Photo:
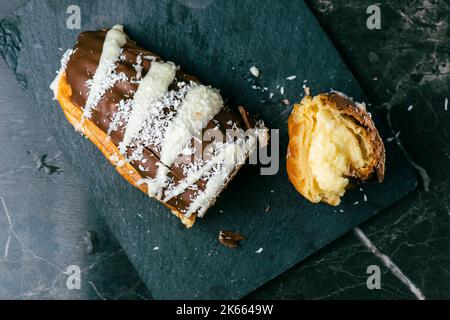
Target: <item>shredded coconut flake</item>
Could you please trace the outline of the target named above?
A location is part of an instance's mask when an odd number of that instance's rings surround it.
[[[143,67],[142,64],[142,55],[138,55],[136,58],[136,64],[133,65],[134,68],[136,72],[136,80],[140,80],[142,76]]]
[[[251,74],[255,77],[259,77],[260,73],[260,71],[256,66],[252,66],[249,70]]]
[[[119,110],[115,113],[111,122],[108,129],[107,134],[110,135],[112,131],[117,131],[119,128],[119,126],[128,121],[129,116],[131,111],[132,102],[132,98],[127,100],[121,100],[117,105]]]
[[[101,99],[106,93],[109,90],[119,81],[125,82],[129,80],[125,74],[125,73],[121,72],[117,74],[115,71],[116,67],[116,61],[111,61],[108,66],[108,75],[99,86],[99,90],[96,93],[92,101],[92,104],[86,105],[84,108],[83,116],[86,118],[91,118],[92,114],[92,111],[97,105]],[[93,83],[93,79],[88,79],[85,84],[90,90]]]
[[[178,91],[172,90],[168,92],[160,99],[155,101],[149,109],[150,111],[147,115],[144,121],[143,128],[136,139],[138,145],[142,144],[146,146],[152,145],[160,148],[164,138],[165,132],[176,115],[182,103],[182,101],[185,96],[196,84],[192,82],[190,84],[182,86]]]

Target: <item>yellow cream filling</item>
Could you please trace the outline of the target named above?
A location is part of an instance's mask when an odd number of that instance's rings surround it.
[[[357,169],[364,166],[364,155],[357,137],[355,130],[361,130],[337,113],[324,108],[319,103],[315,117],[315,125],[311,137],[308,159],[311,172],[319,189],[327,196],[341,196],[345,193],[345,189],[349,182],[347,176],[352,168]]]

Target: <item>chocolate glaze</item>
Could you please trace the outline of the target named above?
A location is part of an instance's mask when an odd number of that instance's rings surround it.
[[[121,100],[131,99],[138,88],[135,66],[138,55],[147,56],[154,56],[157,61],[161,59],[149,51],[138,46],[129,39],[123,48],[122,54],[125,58],[116,62],[116,73],[124,73],[129,81],[118,81],[102,98],[92,112],[91,120],[103,131],[107,133],[114,116],[119,111],[118,104]],[[79,35],[75,50],[68,63],[66,71],[67,80],[72,89],[72,102],[83,110],[89,91],[86,82],[93,77],[99,63],[106,34],[106,30],[96,32],[84,32]],[[236,112],[224,108],[208,123],[203,132],[210,129],[220,130],[225,138],[225,131],[234,127],[247,129],[242,117]],[[145,178],[155,178],[160,152],[158,146],[148,145],[143,153],[146,160],[130,162],[132,166]],[[206,180],[201,179],[192,187],[187,189],[181,194],[167,202],[183,212],[189,205],[200,189],[205,189]],[[178,155],[184,161],[177,161],[171,166],[168,178],[176,185],[185,178],[185,167],[200,160],[194,155],[188,156]],[[178,82],[183,81],[187,83],[192,81],[198,83],[197,79],[178,70],[169,90],[178,90]],[[117,129],[110,132],[111,141],[117,146],[123,140],[126,124],[125,118]],[[144,77],[151,67],[151,61],[147,59],[142,59],[142,77]],[[208,147],[214,148],[210,141],[203,141],[201,154],[208,154],[203,151]],[[128,155],[132,154],[133,150],[130,146],[127,151]]]
[[[328,96],[330,100],[335,103],[335,107],[342,113],[350,117],[360,125],[366,129],[373,148],[374,150],[375,166],[377,177],[379,182],[383,182],[385,171],[385,157],[386,159],[384,144],[379,134],[371,117],[365,108],[366,107],[360,107],[350,98],[338,93],[332,93]],[[359,173],[355,173],[356,176],[365,180],[371,177],[369,176],[360,177]]]
[[[244,236],[236,232],[222,230],[219,232],[219,236],[218,238],[220,243],[230,248],[234,248],[238,247],[240,241],[245,240]]]

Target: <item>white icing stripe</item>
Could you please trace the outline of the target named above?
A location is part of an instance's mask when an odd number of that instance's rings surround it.
[[[137,181],[136,186],[140,186],[143,184],[147,184],[148,190],[148,196],[150,197],[154,197],[155,195],[155,179],[148,178],[144,178]]]
[[[190,186],[203,177],[213,169],[213,167],[221,163],[225,160],[224,157],[227,154],[224,152],[219,152],[219,153],[198,170],[194,173],[190,173],[185,179],[172,189],[165,194],[164,202],[166,202],[180,194],[186,190]]]
[[[54,95],[54,100],[56,100],[57,99],[59,83],[62,75],[65,72],[66,68],[71,56],[76,50],[70,49],[68,49],[63,55],[63,56],[61,60],[61,66],[53,82],[51,83],[50,88],[53,91]]]
[[[186,95],[182,103],[179,111],[167,129],[161,148],[160,158],[161,162],[170,167],[184,148],[191,140],[194,134],[203,128],[220,110],[223,106],[223,101],[221,95],[215,90],[209,87],[200,85],[191,89]]]
[[[237,161],[235,159],[238,149],[236,144],[229,144],[224,148],[223,152],[223,156],[225,160],[221,165],[219,170],[216,171],[213,176],[209,178],[204,191],[197,195],[197,197],[191,203],[188,209],[185,214],[186,217],[190,217],[194,212],[198,211],[198,216],[202,217],[205,211],[201,209],[209,207],[215,196],[220,190],[223,186],[227,178],[230,174],[234,168]]]
[[[237,165],[244,163],[246,156],[254,147],[256,141],[254,137],[250,136],[248,141],[241,144],[235,143],[225,145],[219,154],[223,161],[220,166],[220,169],[215,172],[208,180],[205,188],[191,203],[185,214],[186,217],[190,217],[194,212],[198,211],[198,217],[202,217],[206,211],[214,202],[217,195],[223,187],[232,172]]]
[[[182,102],[180,109],[173,120],[169,125],[165,134],[163,142],[161,146],[160,159],[161,163],[168,167],[172,165],[184,148],[191,140],[195,133],[200,131],[220,110],[223,106],[223,100],[220,94],[215,90],[210,87],[200,85],[193,88],[187,93]],[[163,187],[167,185],[167,177],[168,169],[161,165],[159,165],[156,178],[152,187],[153,192],[160,198],[162,194]]]
[[[150,69],[140,83],[133,100],[132,107],[128,122],[126,128],[123,141],[120,145],[120,151],[125,154],[126,150],[126,147],[131,143],[133,139],[140,131],[143,121],[152,107],[152,105],[156,100],[161,99],[168,90],[168,87],[175,77],[176,71],[176,66],[172,63],[168,62],[164,63],[160,62],[152,62]]]
[[[148,185],[149,189],[149,194],[155,195],[158,199],[161,199],[162,195],[162,189],[167,183],[167,176],[170,171],[170,169],[166,166],[160,162],[158,164],[158,168],[156,177],[152,180],[152,184]]]
[[[99,63],[91,83],[90,91],[84,109],[83,118],[90,118],[92,110],[95,106],[100,98],[102,90],[102,84],[109,74],[113,71],[115,63],[118,59],[121,52],[121,49],[125,44],[127,40],[127,36],[123,31],[123,25],[115,25],[107,32],[103,46],[102,52]]]
[[[217,148],[221,151],[211,159],[205,162],[198,170],[192,171],[188,171],[187,177],[181,182],[177,185],[165,191],[165,196],[164,200],[165,202],[180,194],[186,190],[190,186],[200,179],[210,174],[213,168],[224,161],[226,153],[223,148]],[[247,141],[243,140],[238,140],[241,149],[245,150],[244,157],[248,155],[253,151],[256,146],[256,137],[261,138],[264,132],[258,132],[258,129],[255,129],[255,136],[249,134]],[[266,145],[266,141],[259,141],[262,145]],[[262,126],[259,122],[255,128]],[[239,162],[243,162],[242,158],[236,160]],[[236,166],[237,162],[233,165]]]

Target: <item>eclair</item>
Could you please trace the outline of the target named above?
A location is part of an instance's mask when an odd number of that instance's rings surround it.
[[[380,182],[384,180],[385,168],[385,150],[383,142],[373,121],[364,104],[355,102],[344,94],[337,92],[326,94],[320,94],[313,97],[305,96],[299,104],[295,104],[292,112],[288,120],[289,142],[287,154],[287,171],[289,179],[300,194],[313,203],[323,202],[335,206],[340,204],[341,198],[349,187],[359,182],[368,180],[374,177]]]
[[[211,206],[257,145],[256,133],[264,128],[263,123],[254,121],[243,107],[232,109],[224,105],[223,98],[218,90],[200,83],[198,79],[182,72],[178,66],[140,47],[126,36],[122,25],[116,25],[108,30],[81,32],[74,48],[67,51],[61,61],[61,67],[51,87],[68,121],[94,144],[123,177],[134,186],[164,204],[189,228],[194,224],[196,217],[202,217]],[[247,134],[248,129],[253,129],[251,134]]]

